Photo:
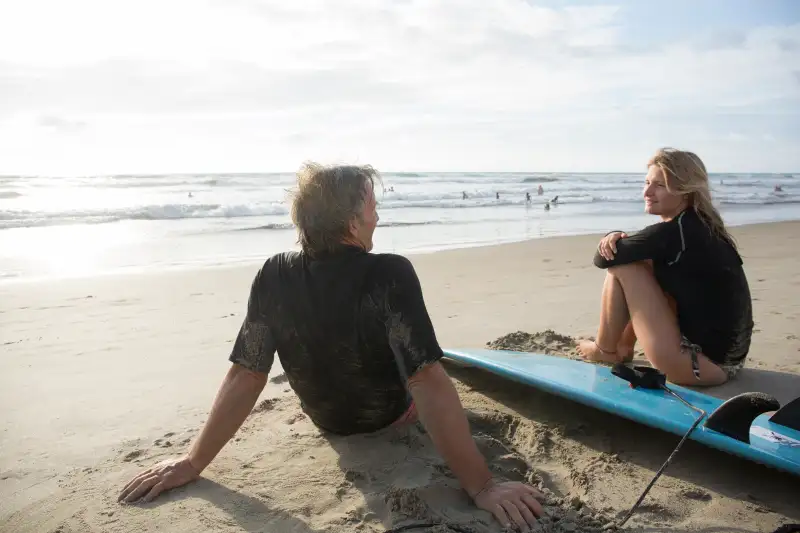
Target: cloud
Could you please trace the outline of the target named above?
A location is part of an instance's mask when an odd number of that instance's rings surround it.
[[[747,36],[745,32],[736,30],[723,30],[721,31],[716,31],[701,35],[691,41],[697,50],[703,51],[712,50],[718,50],[742,48],[747,44]]]
[[[61,133],[69,133],[81,130],[87,126],[86,122],[79,120],[71,120],[67,118],[51,115],[42,115],[37,122],[40,127],[51,129]]]
[[[411,0],[387,2],[303,0],[288,2],[249,0],[184,0],[127,2],[30,0],[16,5],[0,4],[0,20],[8,21],[0,33],[0,143],[17,148],[5,163],[21,168],[43,160],[21,142],[37,144],[37,153],[55,146],[64,157],[47,160],[52,166],[121,169],[133,163],[159,171],[170,168],[245,170],[296,168],[297,161],[317,157],[354,157],[397,168],[460,165],[494,168],[569,168],[599,165],[629,169],[658,143],[682,145],[695,142],[719,159],[731,142],[728,132],[755,127],[784,147],[799,139],[785,123],[800,112],[800,25],[786,25],[693,35],[685,39],[642,44],[630,39],[617,6],[542,7],[522,0]],[[56,144],[24,125],[33,123],[50,131],[70,131],[74,145]],[[739,162],[754,167],[771,158],[737,146]],[[784,157],[769,164],[794,165],[800,161]]]

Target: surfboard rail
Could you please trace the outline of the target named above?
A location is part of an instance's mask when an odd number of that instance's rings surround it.
[[[634,389],[625,381],[613,375],[608,367],[561,357],[535,353],[482,349],[444,349],[445,359],[464,365],[476,367],[497,375],[657,429],[681,436],[690,428],[697,416],[693,411],[662,390]],[[800,475],[800,431],[775,423],[767,413],[755,417],[750,428],[750,443],[743,442],[700,424],[690,435],[690,439],[710,447],[796,475]],[[678,385],[668,385],[671,389],[691,404],[711,414],[724,402],[719,399]]]

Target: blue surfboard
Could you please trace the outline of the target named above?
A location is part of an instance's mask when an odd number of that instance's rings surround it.
[[[492,373],[649,426],[682,436],[690,429],[699,415],[665,391],[630,387],[628,382],[612,374],[608,367],[561,357],[530,353],[483,349],[444,350],[445,358],[462,365],[480,368]],[[706,427],[704,420],[688,437],[710,447],[796,475],[800,475],[800,431],[772,421],[768,412],[757,416],[751,423],[748,443]],[[689,403],[711,415],[724,402],[720,399],[672,384],[668,387]]]

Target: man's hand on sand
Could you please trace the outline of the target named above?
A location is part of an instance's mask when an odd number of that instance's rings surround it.
[[[118,498],[118,502],[131,503],[138,501],[147,502],[151,501],[162,492],[185,485],[199,478],[199,474],[189,461],[187,456],[179,458],[165,460],[140,473],[125,485]]]
[[[500,523],[505,527],[515,524],[522,531],[529,531],[536,522],[536,517],[543,515],[543,508],[537,499],[543,498],[542,494],[531,486],[519,482],[491,483],[474,497],[475,504],[481,509],[491,512]]]

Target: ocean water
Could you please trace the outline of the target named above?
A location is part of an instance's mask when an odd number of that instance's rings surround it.
[[[0,282],[59,276],[85,276],[113,272],[259,262],[275,252],[296,248],[294,231],[290,221],[287,194],[295,184],[293,173],[270,174],[180,175],[124,175],[69,178],[61,177],[0,176]],[[603,173],[387,173],[383,175],[385,191],[378,194],[380,222],[375,237],[375,251],[422,252],[554,236],[601,232],[617,229],[633,231],[658,220],[643,213],[641,194],[644,174]],[[712,174],[713,197],[728,225],[800,219],[800,174]],[[560,201],[545,211],[545,203],[557,195]],[[531,192],[531,202],[526,202],[525,192]],[[541,185],[545,193],[537,195],[537,186]]]

